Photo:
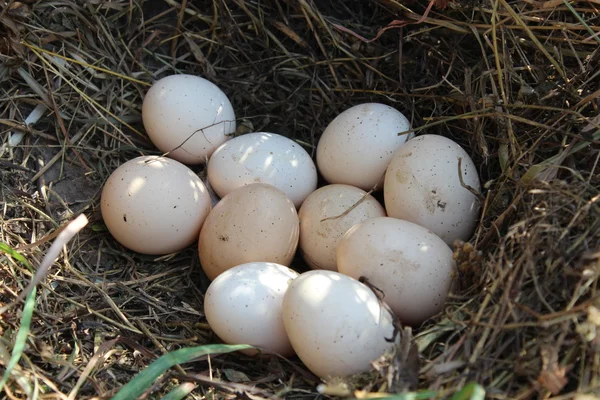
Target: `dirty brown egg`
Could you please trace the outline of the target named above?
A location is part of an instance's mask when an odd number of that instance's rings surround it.
[[[466,151],[455,142],[442,136],[429,134],[416,137],[407,142],[397,151],[386,172],[384,186],[385,205],[388,216],[406,220],[416,223],[434,232],[450,245],[457,239],[468,241],[473,232],[479,212],[480,202],[477,196],[468,187],[477,192],[481,189],[476,167]],[[465,187],[461,184],[459,173],[459,157],[461,161],[460,173]]]
[[[417,325],[442,310],[451,285],[455,264],[452,251],[442,239],[425,228],[410,222],[388,217],[378,217],[366,221],[353,227],[344,235],[337,249],[337,262],[339,272],[357,279],[364,277],[378,290],[383,292],[385,301],[403,323]]]
[[[139,253],[155,255],[166,254],[181,250],[197,240],[201,227],[211,208],[211,199],[202,180],[187,167],[176,160],[163,157],[143,156],[131,160],[118,167],[110,176],[104,186],[101,197],[101,213],[107,228],[114,238],[124,246]]]
[[[299,211],[300,225],[300,234],[299,245],[304,259],[309,266],[314,269],[324,269],[337,271],[336,260],[336,249],[344,233],[353,226],[368,219],[386,215],[385,210],[377,200],[366,192],[356,187],[340,184],[333,184],[322,187],[310,194],[302,205]]]
[[[241,264],[251,262],[271,262],[289,266],[297,249],[299,233],[299,219],[294,204],[283,192],[271,185],[260,183],[255,183],[237,188],[222,198],[207,217],[199,236],[198,246],[201,265],[208,278],[212,280],[224,271]]]
[[[314,270],[302,274],[291,282],[284,296],[282,312],[285,329],[296,353],[309,370],[321,378],[346,376],[365,372],[371,369],[371,362],[377,359],[394,345],[385,339],[392,339],[394,330],[393,317],[382,305],[372,290],[355,279],[334,271]]]

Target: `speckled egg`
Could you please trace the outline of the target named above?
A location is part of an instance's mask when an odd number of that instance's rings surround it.
[[[248,344],[286,356],[292,356],[294,352],[284,328],[282,317],[282,304],[284,295],[290,283],[297,277],[298,273],[287,267],[275,263],[256,262],[239,265],[226,271],[217,277],[208,287],[204,300],[204,310],[206,318],[211,328],[226,344]],[[256,349],[242,351],[249,355],[257,354]]]
[[[460,172],[464,183],[476,191],[480,192],[480,183],[476,167],[466,151],[455,142],[442,136],[429,134],[416,137],[409,141],[398,150],[389,166],[385,177],[384,188],[385,207],[389,216],[414,222],[434,232],[451,246],[457,239],[468,241],[472,234],[480,211],[480,201],[473,192],[461,184],[459,176],[459,158],[462,159]]]
[[[163,157],[143,156],[131,160],[118,167],[110,176],[104,185],[101,197],[101,213],[108,230],[116,240],[126,247],[140,253],[155,255],[166,254],[181,250],[197,240],[201,227],[211,208],[211,199],[202,180],[187,167],[176,160]]]
[[[385,210],[377,200],[366,192],[356,187],[340,184],[333,184],[322,187],[310,194],[303,204],[299,211],[300,227],[300,234],[299,245],[304,259],[309,266],[314,269],[324,269],[337,271],[336,260],[336,253],[337,247],[343,236],[352,226],[371,218],[385,216]]]
[[[299,233],[299,222],[297,212],[293,203],[283,192],[271,185],[262,183],[254,183],[235,189],[220,200],[207,217],[199,236],[198,246],[201,265],[208,278],[212,280],[225,271],[238,265],[250,262],[271,262],[289,266],[297,249]]]
[[[320,138],[317,149],[317,164],[320,172],[327,182],[346,184],[368,191],[378,185],[377,189],[381,189],[381,184],[387,167],[393,156],[394,152],[406,142],[408,135],[398,135],[410,129],[410,124],[406,117],[399,111],[387,105],[376,103],[365,103],[350,108],[338,115],[327,127]]]
[[[215,149],[228,139],[228,135],[234,133],[236,129],[235,113],[229,100],[219,87],[206,79],[192,75],[182,74],[168,76],[155,82],[144,97],[142,108],[142,117],[144,126],[151,141],[162,152],[169,152],[168,156],[186,164],[198,164],[206,162]]]
[[[298,144],[292,140],[278,134],[262,132],[256,132],[243,135],[230,140],[219,147],[212,156],[208,164],[208,178],[215,191],[221,198],[238,187],[252,183],[266,183],[274,186],[282,191],[299,207],[307,196],[317,188],[317,169],[310,155]]]
[[[340,377],[366,372],[371,369],[371,362],[376,360],[394,345],[385,339],[392,339],[394,330],[393,317],[380,303],[373,291],[359,281],[334,271],[314,270],[302,274],[291,282],[284,296],[282,311],[284,325],[290,341],[298,356],[308,369],[321,378]]]
[[[370,283],[383,292],[385,301],[404,324],[417,325],[442,310],[451,286],[455,263],[452,257],[453,253],[447,244],[435,234],[420,226],[410,222],[388,217],[378,217],[366,221],[353,227],[344,235],[337,249],[337,260],[339,272],[357,279],[364,276]]]

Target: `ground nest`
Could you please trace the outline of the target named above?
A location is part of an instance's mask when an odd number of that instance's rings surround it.
[[[199,356],[167,370],[144,389],[145,398],[280,398],[375,397],[396,394],[394,398],[556,398],[597,399],[600,394],[600,178],[598,163],[600,156],[600,3],[595,0],[435,0],[429,1],[361,0],[145,0],[6,0],[0,2],[0,190],[1,194],[0,257],[0,397],[49,399],[110,398],[160,356],[180,349],[219,343],[203,316],[203,295],[209,282],[200,269],[196,248],[159,258],[132,253],[115,242],[104,227],[99,211],[99,194],[104,181],[120,163],[142,154],[158,154],[145,135],[140,115],[143,96],[152,82],[169,74],[188,73],[208,77],[228,94],[238,117],[238,132],[261,131],[276,132],[295,139],[313,156],[320,133],[337,114],[355,104],[371,101],[389,104],[407,115],[418,134],[433,133],[450,137],[466,149],[477,164],[482,183],[483,212],[473,239],[454,248],[460,274],[444,311],[410,333],[403,331],[404,347],[374,363],[373,372],[324,385],[295,359],[288,360],[267,354],[253,358],[234,353]],[[84,212],[90,223],[63,248],[32,297],[27,287],[62,226]]]

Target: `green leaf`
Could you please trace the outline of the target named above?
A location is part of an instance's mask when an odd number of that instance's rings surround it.
[[[21,358],[26,342],[28,334],[29,334],[31,321],[35,303],[36,288],[35,286],[26,298],[25,304],[22,315],[20,327],[14,344],[11,358],[6,368],[2,381],[0,381],[0,392],[8,380],[14,367],[17,365]]]
[[[176,365],[188,362],[202,356],[210,354],[219,354],[254,348],[252,346],[246,345],[228,345],[214,344],[180,349],[164,355],[157,359],[119,390],[119,391],[111,400],[131,400],[136,399],[146,391],[156,380],[156,379],[170,368]]]
[[[15,250],[13,249],[5,243],[4,242],[0,242],[0,251],[5,253],[9,255],[24,265],[31,270],[32,268],[31,264],[29,263],[27,259]]]
[[[0,392],[8,380],[14,367],[17,365],[21,358],[30,329],[31,321],[35,304],[35,298],[36,292],[35,287],[28,295],[26,298],[19,329],[16,338],[11,357],[9,361],[2,379],[0,382]],[[7,243],[0,242],[0,251],[5,253],[20,262],[32,271],[32,267],[26,258],[6,244]]]
[[[451,400],[485,400],[485,389],[480,385],[474,382],[471,382],[464,387],[459,392],[455,393]]]
[[[97,232],[103,232],[108,231],[105,224],[98,223],[91,225],[91,227],[92,231]]]

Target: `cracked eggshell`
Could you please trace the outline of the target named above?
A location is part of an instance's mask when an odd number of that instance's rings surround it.
[[[461,185],[458,173],[458,159],[462,157],[461,170],[464,183],[480,192],[480,183],[476,167],[466,151],[455,142],[442,136],[429,134],[413,138],[397,151],[387,170],[384,183],[384,197],[386,210],[389,216],[414,222],[436,233],[451,247],[456,239],[466,241],[471,237],[477,221],[480,205],[478,198],[469,190]]]
[[[170,152],[168,156],[186,164],[200,164],[206,162],[215,149],[228,139],[227,135],[234,133],[236,129],[235,114],[232,106],[226,95],[213,83],[203,78],[191,75],[182,74],[168,76],[155,82],[144,97],[142,108],[142,117],[144,126],[151,141],[162,152]]]
[[[204,300],[204,310],[206,318],[213,331],[227,344],[250,344],[286,356],[294,356],[294,351],[287,336],[282,319],[282,304],[284,295],[291,281],[297,277],[298,273],[287,267],[276,263],[254,262],[240,265],[230,269],[221,274],[209,285]],[[249,355],[255,355],[258,350],[251,349],[242,351]]]
[[[351,228],[344,236],[337,249],[338,271],[358,280],[363,275],[372,284],[384,292],[384,300],[399,318],[402,323],[416,325],[441,311],[451,286],[455,264],[452,251],[442,239],[427,229],[410,222],[388,217],[381,217],[368,220]]]
[[[299,246],[302,251],[303,258],[312,269],[324,269],[337,271],[336,260],[336,249],[345,232],[353,226],[370,218],[385,216],[385,210],[377,200],[366,192],[356,187],[340,184],[332,184],[320,188],[309,195],[299,210],[300,230]],[[360,202],[355,208],[351,207]]]
[[[379,184],[377,189],[381,189],[381,184],[387,167],[393,156],[394,152],[406,142],[408,135],[397,135],[410,129],[410,123],[402,113],[387,105],[376,103],[365,103],[350,108],[338,115],[327,127],[320,138],[317,148],[317,162],[318,168],[325,180],[330,183],[338,183],[351,185],[367,191]]]
[[[283,299],[283,319],[285,328],[291,343],[298,356],[308,369],[321,378],[334,377],[342,377],[371,370],[371,362],[377,359],[394,345],[385,340],[393,337],[393,316],[382,306],[372,290],[358,281],[334,271],[314,270],[302,274],[291,283]]]
[[[243,135],[230,140],[219,147],[212,155],[207,168],[209,181],[217,194],[222,197],[238,187],[252,183],[266,183],[274,186],[282,191],[299,207],[307,196],[317,188],[317,169],[311,157],[299,144],[288,138],[274,133],[257,132]]]
[[[163,157],[143,156],[131,160],[118,167],[110,176],[104,185],[101,197],[101,214],[111,235],[124,246],[139,253],[155,255],[166,254],[181,250],[197,240],[201,227],[211,208],[211,200],[203,181],[187,167],[175,160]]]
[[[299,221],[294,204],[282,191],[268,184],[254,183],[235,189],[219,201],[207,217],[199,236],[198,245],[200,261],[203,269],[210,280],[214,280],[218,275],[235,266],[250,262],[271,262],[289,266],[297,249],[299,233]]]

